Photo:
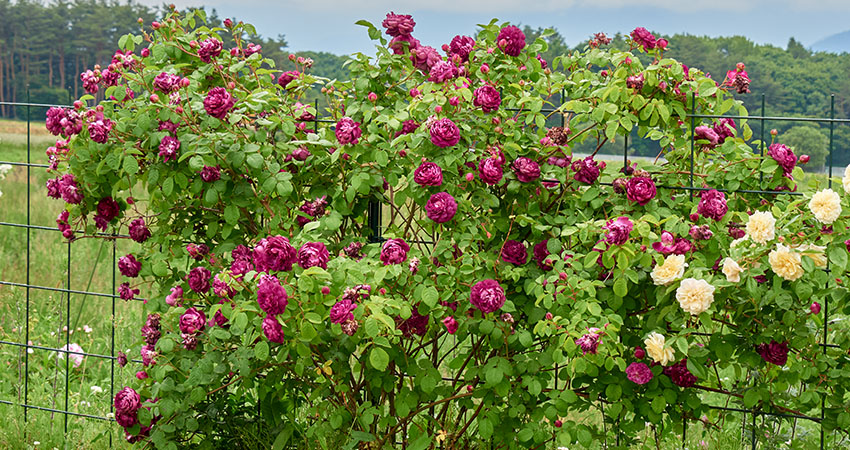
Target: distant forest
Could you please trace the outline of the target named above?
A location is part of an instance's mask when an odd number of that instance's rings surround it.
[[[138,17],[147,24],[163,15],[162,9],[116,0],[59,0],[48,2],[36,0],[0,0],[0,102],[25,102],[28,88],[31,102],[66,104],[83,93],[79,74],[97,64],[107,66],[122,34],[139,32]],[[828,117],[830,112],[830,95],[835,94],[835,115],[839,118],[850,118],[850,55],[810,51],[792,37],[785,48],[756,44],[742,36],[714,38],[677,34],[666,37],[670,43],[666,55],[714,75],[719,80],[739,62],[744,62],[752,82],[750,94],[741,95],[751,115],[760,115],[762,94],[766,100],[765,114],[769,116],[787,116]],[[768,122],[766,129],[778,128],[780,140],[795,144],[798,153],[808,153],[812,158],[812,168],[825,163],[828,126],[785,122]],[[312,73],[329,78],[347,79],[347,70],[342,66],[347,57],[323,52],[298,52],[299,56],[310,57],[315,61]],[[279,67],[288,67],[286,44],[283,34],[274,38],[252,35],[245,38],[262,46],[264,55],[275,60]],[[850,163],[850,124],[837,124],[834,129],[836,151],[834,165]],[[555,33],[548,36],[549,50],[542,56],[550,62],[554,56],[584,48],[586,43],[569,46],[554,25]],[[633,154],[654,156],[659,149],[651,143],[635,139],[631,147]],[[24,109],[0,106],[0,117],[22,117]],[[530,42],[545,30],[526,26],[524,30]],[[214,11],[208,11],[209,26],[220,26],[222,20]],[[611,45],[620,48],[627,48],[624,36],[617,34]],[[613,153],[623,150],[619,145],[602,150]],[[757,137],[760,131],[755,121],[752,125]]]

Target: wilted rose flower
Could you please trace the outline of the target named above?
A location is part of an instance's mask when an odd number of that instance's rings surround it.
[[[596,332],[588,332],[580,337],[575,339],[575,343],[582,349],[583,354],[596,354],[598,350],[598,347],[601,336]]]
[[[642,73],[627,77],[626,82],[626,86],[629,88],[634,89],[639,92],[643,87],[645,79],[643,74]]]
[[[678,386],[686,388],[693,386],[696,383],[697,379],[687,368],[687,357],[670,366],[663,368],[663,373],[671,378],[671,381]]]
[[[380,259],[383,263],[385,265],[399,264],[407,260],[408,254],[410,247],[403,239],[390,239],[385,241],[382,247],[380,255]]]
[[[422,186],[439,186],[442,184],[443,180],[442,170],[439,165],[432,162],[424,162],[414,170],[414,182]]]
[[[287,238],[278,235],[268,237],[263,239],[258,243],[253,252],[253,260],[258,272],[279,271],[291,271],[293,265],[296,261],[296,251]]]
[[[206,63],[210,63],[213,57],[218,57],[222,50],[222,42],[215,38],[208,38],[201,42],[199,48],[198,52],[200,59]]]
[[[554,143],[560,146],[566,145],[569,141],[569,137],[570,129],[567,127],[552,127],[547,130],[546,136]]]
[[[594,183],[600,175],[600,170],[595,160],[590,156],[583,159],[575,160],[572,163],[572,170],[575,172],[574,177],[575,180],[589,185]]]
[[[341,145],[353,144],[357,144],[362,134],[359,123],[348,117],[343,117],[336,125],[335,134],[338,141]]]
[[[505,291],[496,280],[486,279],[476,283],[472,288],[470,300],[472,304],[484,314],[487,314],[498,310],[503,306],[506,300]]]
[[[479,162],[478,169],[479,178],[485,183],[489,185],[494,185],[499,183],[503,176],[503,170],[502,165],[496,158],[488,157],[483,159]]]
[[[201,311],[193,307],[192,307],[182,314],[179,320],[179,328],[181,333],[192,334],[205,328],[206,320],[205,314]]]
[[[235,104],[235,99],[224,87],[214,87],[207,94],[203,102],[205,111],[211,116],[219,119],[223,119]]]
[[[546,259],[550,254],[547,247],[548,239],[547,239],[533,246],[533,256],[538,266],[541,270],[548,271],[552,269],[552,264]]]
[[[506,54],[510,56],[518,56],[526,45],[526,38],[523,32],[516,26],[507,26],[502,28],[496,40],[499,45],[499,48]]]
[[[120,367],[123,367],[128,363],[128,359],[126,354],[121,351],[119,351],[117,357],[116,356],[116,361]]]
[[[756,350],[766,362],[776,365],[781,366],[785,365],[787,361],[789,350],[788,343],[784,342],[780,343],[772,339],[769,344],[760,344],[756,346]]]
[[[132,278],[137,277],[141,268],[141,262],[137,261],[133,254],[128,254],[118,259],[118,267],[121,274],[126,277]]]
[[[537,180],[540,176],[540,168],[537,162],[527,157],[519,157],[513,162],[512,167],[519,181],[524,182],[531,182]]]
[[[689,235],[695,240],[709,240],[713,236],[713,232],[710,229],[708,225],[697,226],[695,225],[689,229]]]
[[[427,217],[437,223],[443,223],[447,222],[453,218],[457,211],[458,206],[455,198],[446,192],[440,192],[432,195],[427,202],[425,206]]]
[[[793,180],[792,174],[794,167],[796,166],[797,158],[793,151],[788,147],[783,144],[775,143],[768,147],[768,151],[767,154],[774,159],[783,170],[783,175]]]
[[[265,274],[261,274],[257,289],[257,300],[260,307],[263,311],[270,315],[277,315],[283,313],[288,303],[288,296],[285,288],[280,283],[276,276]]]
[[[262,326],[263,332],[267,339],[271,342],[280,343],[284,343],[284,335],[283,330],[281,325],[276,318],[272,315],[267,315],[262,322]]]
[[[299,266],[303,269],[317,266],[327,270],[327,264],[329,260],[329,253],[325,245],[320,242],[307,242],[299,248],[297,256]]]
[[[164,136],[159,145],[159,151],[158,155],[162,157],[164,162],[168,162],[172,160],[176,160],[178,155],[178,151],[181,145],[179,140],[171,136]]]
[[[501,103],[501,97],[499,91],[492,86],[488,85],[477,88],[473,93],[473,104],[482,108],[483,112],[488,113],[498,110]]]
[[[697,209],[698,214],[712,219],[716,221],[720,221],[728,211],[728,207],[726,201],[725,194],[717,190],[713,189],[708,191],[703,191]]]
[[[670,254],[683,255],[690,251],[692,248],[692,244],[687,239],[681,238],[677,238],[671,233],[667,231],[663,231],[661,237],[661,241],[652,244],[652,248],[656,251],[666,256]]]
[[[165,299],[166,303],[170,306],[178,306],[181,302],[183,294],[183,289],[181,286],[171,287],[170,293]]]
[[[129,283],[125,282],[120,285],[118,289],[119,298],[126,301],[132,300],[135,296],[140,293],[140,289],[134,289],[130,287]]]
[[[656,196],[656,188],[654,183],[650,178],[637,176],[628,180],[625,188],[628,199],[640,205],[645,205]]]
[[[408,319],[404,320],[397,315],[395,319],[396,327],[402,332],[403,336],[409,338],[414,335],[423,336],[427,333],[429,315],[421,315],[418,311],[417,306],[414,306],[411,311],[411,315]]]
[[[435,145],[442,148],[451,147],[457,144],[460,138],[460,132],[458,127],[449,118],[444,118],[435,121],[431,126],[430,129],[431,142]]]
[[[515,240],[507,240],[502,247],[501,258],[503,261],[517,265],[524,265],[527,261],[527,249],[523,243]]]
[[[627,217],[623,216],[613,220],[609,220],[604,228],[609,232],[606,235],[606,240],[609,244],[616,245],[621,245],[626,242],[633,227],[633,222]]]
[[[208,166],[204,166],[200,173],[201,179],[206,182],[212,182],[216,181],[220,179],[220,171],[219,167]]]

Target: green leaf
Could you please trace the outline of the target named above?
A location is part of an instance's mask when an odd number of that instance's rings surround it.
[[[748,408],[750,408],[757,404],[760,399],[759,392],[755,389],[749,389],[744,395],[744,405]]]
[[[422,299],[428,306],[433,308],[439,300],[439,294],[436,288],[430,286],[423,291]]]
[[[379,347],[373,347],[370,353],[369,358],[370,363],[375,370],[384,371],[387,369],[389,362],[389,357],[385,350]]]
[[[255,357],[259,360],[264,361],[268,359],[270,350],[267,341],[262,340],[254,347],[254,353]]]
[[[225,221],[229,224],[234,225],[238,222],[239,216],[239,211],[236,206],[231,204],[225,207],[224,214]]]
[[[664,411],[666,405],[666,401],[664,397],[659,395],[654,398],[651,403],[651,407],[653,411],[659,414]]]
[[[272,446],[273,450],[283,450],[286,445],[294,432],[294,427],[288,426],[279,433]]]
[[[255,169],[259,169],[263,166],[264,162],[264,158],[258,153],[252,153],[247,156],[246,161],[249,166]]]
[[[625,277],[620,277],[614,282],[613,289],[615,294],[619,297],[625,297],[628,292],[628,283]]]
[[[134,156],[127,155],[124,159],[123,164],[123,168],[125,172],[131,175],[136,174],[139,170],[139,166],[138,162]]]
[[[831,263],[837,265],[839,269],[846,269],[848,261],[848,257],[847,250],[842,246],[837,245],[830,248],[829,253],[829,259]]]

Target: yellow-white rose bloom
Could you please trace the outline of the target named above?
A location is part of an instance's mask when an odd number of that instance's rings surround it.
[[[827,258],[825,254],[826,247],[812,244],[800,244],[790,246],[791,249],[796,250],[802,254],[802,256],[807,256],[811,258],[815,266],[819,268],[827,268]]]
[[[655,267],[651,273],[651,276],[655,285],[666,286],[681,278],[683,276],[685,268],[689,265],[685,261],[685,255],[678,255],[672,254],[667,256],[663,263]]]
[[[845,192],[846,193],[850,193],[850,165],[848,165],[845,169],[843,181],[843,185]]]
[[[693,315],[698,315],[707,310],[712,305],[715,287],[704,280],[699,280],[692,278],[688,278],[683,280],[676,292],[676,298],[683,310]]]
[[[736,283],[740,282],[740,274],[743,270],[739,264],[731,258],[727,257],[723,262],[722,271],[726,277],[727,281],[731,282]]]
[[[664,366],[668,365],[669,363],[673,361],[675,353],[673,349],[669,347],[665,347],[666,341],[664,336],[656,332],[651,332],[644,342],[647,353],[654,361]]]
[[[750,216],[746,226],[746,233],[749,238],[755,242],[762,244],[764,244],[774,239],[775,235],[775,219],[770,211],[756,211]]]
[[[809,208],[819,222],[829,225],[835,222],[838,218],[841,212],[840,196],[831,189],[825,189],[814,194],[809,203]]]
[[[790,281],[794,281],[802,277],[804,271],[801,265],[801,254],[780,243],[776,248],[770,252],[768,256],[771,269],[778,275],[784,279]]]

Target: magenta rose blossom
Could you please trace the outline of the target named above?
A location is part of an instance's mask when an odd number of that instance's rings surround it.
[[[591,328],[589,332],[585,334],[580,337],[575,339],[575,343],[582,349],[583,355],[589,354],[597,354],[600,341],[601,337],[596,328]]]
[[[484,314],[495,312],[503,306],[506,300],[505,291],[496,280],[490,279],[486,279],[476,283],[471,289],[471,293],[470,300],[472,304]]]
[[[129,235],[131,239],[137,242],[142,243],[151,237],[151,233],[146,224],[143,218],[138,218],[133,220],[129,226]]]
[[[359,123],[348,117],[343,117],[336,125],[335,134],[338,141],[341,145],[353,144],[357,144],[362,134]]]
[[[628,379],[636,384],[643,385],[651,381],[653,375],[651,370],[645,363],[637,362],[632,362],[625,370]]]
[[[137,414],[135,411],[116,411],[115,415],[115,419],[117,423],[121,426],[125,428],[129,428],[133,426],[138,423]]]
[[[503,261],[517,265],[524,265],[527,261],[527,250],[524,244],[515,240],[507,240],[502,248],[501,257]]]
[[[655,37],[649,31],[642,27],[638,27],[630,34],[633,41],[638,45],[644,47],[645,50],[650,50],[655,48],[657,42]]]
[[[134,255],[129,254],[118,259],[118,267],[121,274],[126,277],[132,278],[137,277],[141,268],[141,263],[135,259]]]
[[[287,238],[278,235],[265,238],[260,241],[254,249],[253,254],[253,260],[258,272],[279,271],[291,271],[293,265],[297,260],[295,248],[289,242]]]
[[[401,55],[405,53],[405,46],[408,51],[412,52],[420,47],[420,41],[412,36],[407,35],[405,36],[399,36],[395,37],[390,41],[389,46],[393,51],[394,55]],[[413,55],[411,55],[411,60],[414,60]]]
[[[430,68],[428,81],[436,83],[442,83],[456,77],[459,69],[449,62],[441,60],[437,62]]]
[[[656,251],[666,256],[670,254],[684,255],[692,249],[692,245],[691,242],[684,238],[677,238],[671,233],[665,230],[661,235],[661,241],[652,243],[652,248]]]
[[[720,139],[718,135],[714,130],[714,129],[707,126],[699,126],[694,129],[694,140],[703,140],[708,141],[708,146],[713,147],[717,145]]]
[[[457,144],[460,138],[460,132],[458,127],[449,118],[444,118],[436,121],[431,125],[430,130],[431,142],[435,145],[442,148],[451,147]]]
[[[573,161],[571,166],[573,171],[575,172],[574,177],[575,180],[586,184],[592,184],[596,181],[600,174],[600,170],[596,161],[593,160],[591,156],[589,156],[583,159]]]
[[[547,271],[552,269],[551,263],[547,262],[547,258],[550,254],[547,247],[548,239],[547,239],[533,246],[533,256],[538,266],[541,270]]]
[[[288,296],[286,291],[276,276],[266,274],[262,274],[257,289],[257,298],[260,308],[269,315],[277,315],[283,313],[288,303]]]
[[[414,181],[421,186],[440,186],[443,181],[442,169],[436,163],[430,162],[424,162],[414,170]]]
[[[155,89],[168,93],[179,88],[180,78],[178,75],[162,72],[154,78],[153,82]]]
[[[399,264],[407,260],[408,254],[410,247],[403,239],[390,239],[383,243],[380,255],[380,259],[384,264],[384,265]]]
[[[285,71],[278,77],[277,82],[281,87],[286,88],[288,84],[296,79],[300,76],[300,73],[296,71]]]
[[[791,149],[783,144],[776,143],[769,146],[767,154],[773,158],[783,170],[784,176],[792,178],[791,174],[797,162],[797,157]]]
[[[786,342],[779,343],[773,340],[768,344],[759,344],[756,348],[757,351],[766,362],[780,366],[786,365],[789,351],[788,343]]]
[[[700,201],[699,201],[697,209],[698,214],[712,219],[716,221],[720,221],[728,211],[726,200],[724,193],[714,189],[702,192]]]
[[[307,242],[300,247],[297,254],[298,265],[303,269],[317,266],[327,270],[327,265],[330,258],[329,253],[325,245],[320,242]]]
[[[61,124],[63,119],[67,120],[67,110],[63,108],[57,107],[52,107],[47,110],[46,117],[46,127],[49,132],[54,135],[58,135],[63,132],[63,128]]]
[[[141,400],[139,394],[133,389],[129,387],[124,387],[114,396],[114,406],[116,411],[123,412],[134,412],[141,408]]]
[[[503,168],[499,160],[491,157],[480,160],[478,167],[478,174],[480,179],[485,183],[489,185],[496,185],[502,180],[503,174]]]
[[[222,42],[217,39],[213,38],[208,38],[200,43],[198,54],[201,60],[207,63],[211,62],[212,58],[219,56],[222,50]]]
[[[630,232],[633,228],[633,222],[628,217],[622,216],[614,220],[609,221],[604,228],[609,231],[606,236],[606,240],[609,244],[616,245],[622,245],[628,240]]]
[[[501,104],[501,99],[499,91],[492,86],[486,85],[476,89],[473,93],[473,104],[482,108],[483,112],[488,113],[497,111]]]
[[[382,26],[386,29],[386,34],[394,37],[410,35],[414,29],[415,23],[411,15],[406,15],[394,14],[394,12],[390,12],[382,22]]]
[[[210,284],[211,272],[204,267],[196,267],[190,271],[186,278],[190,288],[195,292],[200,293],[207,293],[210,288]]]
[[[108,119],[104,119],[101,114],[100,117],[95,121],[88,124],[88,129],[92,141],[99,143],[106,143],[108,139],[108,136],[112,128],[112,122]]]
[[[206,321],[206,317],[203,312],[192,307],[182,314],[179,320],[179,328],[181,333],[190,334],[203,330],[205,327]]]
[[[178,151],[180,148],[181,144],[179,140],[171,136],[164,136],[159,145],[159,151],[158,155],[162,157],[164,162],[168,162],[172,160],[176,160],[178,155]]]
[[[235,99],[224,87],[214,87],[209,91],[204,100],[203,103],[205,111],[211,116],[219,119],[223,119],[234,105],[235,103]]]
[[[456,35],[451,41],[450,46],[450,55],[456,55],[464,62],[468,61],[470,52],[471,52],[475,45],[475,41],[472,37]]]
[[[656,187],[654,183],[650,178],[644,177],[633,177],[626,183],[626,193],[629,200],[641,205],[645,205],[656,196]]]
[[[456,201],[451,195],[446,192],[440,192],[432,195],[427,202],[425,206],[427,217],[437,223],[443,223],[447,222],[453,218],[457,211],[458,206]]]
[[[428,46],[419,46],[417,40],[417,47],[414,49],[411,42],[410,58],[414,66],[423,72],[430,73],[431,68],[440,61],[442,61],[442,58],[435,48]]]
[[[262,326],[263,332],[266,337],[270,342],[279,343],[284,343],[284,335],[283,330],[281,325],[275,317],[271,315],[267,315],[262,322]]]
[[[449,334],[455,334],[459,326],[459,325],[455,318],[451,316],[447,316],[449,317],[444,318],[442,322],[446,329]]]
[[[395,319],[397,329],[401,331],[404,337],[410,338],[414,335],[422,336],[426,334],[428,327],[429,315],[422,315],[418,312],[418,308],[414,305],[411,315],[408,319],[404,320],[397,315]]]
[[[671,381],[678,386],[686,388],[693,386],[696,383],[697,379],[687,368],[687,359],[683,359],[671,366],[665,367],[663,369],[663,373],[671,378]]]
[[[720,143],[726,142],[725,140],[734,136],[736,129],[736,125],[733,119],[729,118],[721,118],[715,124],[712,129],[718,137]]]
[[[219,180],[221,176],[220,170],[218,166],[212,167],[214,166],[204,166],[200,173],[201,179],[206,182],[213,182]]]
[[[526,45],[525,36],[523,32],[516,26],[508,26],[501,29],[499,34],[496,40],[501,50],[506,54],[510,56],[518,56]]]
[[[540,168],[537,162],[527,157],[519,157],[513,162],[512,167],[519,181],[527,183],[537,180],[540,176]]]
[[[343,299],[334,304],[331,308],[329,314],[331,323],[337,323],[341,324],[348,321],[355,320],[352,312],[358,305],[349,299]]]

